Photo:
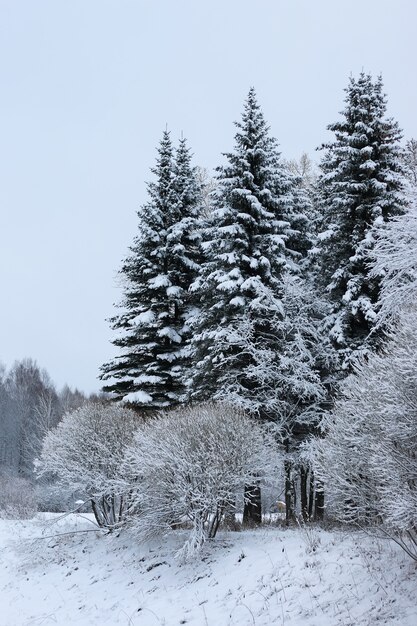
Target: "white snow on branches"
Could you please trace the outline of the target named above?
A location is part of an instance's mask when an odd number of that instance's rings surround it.
[[[244,413],[225,404],[210,403],[188,407],[164,414],[146,423],[137,431],[133,445],[129,448],[124,465],[125,489],[134,493],[135,513],[131,522],[141,540],[162,534],[185,523],[191,527],[186,541],[178,554],[179,558],[186,559],[199,550],[208,538],[214,537],[223,515],[229,510],[234,511],[236,495],[242,493],[246,484],[257,480],[265,482],[273,480],[278,473],[279,461],[275,439],[266,427],[247,417]]]
[[[116,507],[113,484],[118,477],[126,446],[131,442],[133,434],[140,420],[135,412],[120,405],[112,404],[89,403],[73,412],[67,413],[57,427],[47,433],[40,458],[36,464],[37,476],[50,475],[55,478],[58,484],[73,492],[79,492],[91,500],[99,525],[104,526],[111,526],[121,521],[123,505],[119,500]]]
[[[323,439],[316,441],[315,472],[323,482],[330,510],[345,521],[366,525],[373,523],[398,540],[413,558],[417,559],[417,363],[417,313],[415,307],[402,314],[394,334],[382,353],[374,353],[357,365],[353,374],[347,378],[343,388],[343,396],[323,421]]]

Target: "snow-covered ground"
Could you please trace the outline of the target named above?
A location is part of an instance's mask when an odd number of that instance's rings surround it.
[[[284,529],[272,526],[253,531],[221,533],[194,562],[182,566],[171,556],[182,544],[177,533],[158,543],[138,545],[128,532],[112,536],[96,533],[89,519],[71,516],[56,523],[56,516],[42,514],[30,521],[0,520],[0,626],[33,626],[55,624],[62,626],[84,625],[171,626],[183,624],[198,626],[267,626],[278,625],[305,626],[368,625],[381,624],[412,626],[417,625],[417,567],[394,543],[370,538],[358,532]],[[88,529],[89,533],[63,534]]]

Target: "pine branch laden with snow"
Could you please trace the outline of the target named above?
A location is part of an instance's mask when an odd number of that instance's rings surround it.
[[[57,485],[67,489],[71,492],[78,492],[89,498],[99,526],[111,528],[122,522],[128,505],[128,500],[118,497],[116,488],[126,447],[131,443],[133,434],[142,420],[130,409],[114,404],[88,403],[75,411],[66,414],[56,428],[48,432],[44,440],[41,456],[36,463],[37,477],[50,476],[56,480]]]
[[[376,242],[387,222],[405,211],[407,203],[403,153],[400,143],[401,134],[397,124],[391,119],[385,118],[386,103],[381,77],[374,82],[371,76],[361,73],[358,79],[351,78],[346,93],[346,104],[342,120],[328,127],[335,135],[335,141],[323,146],[325,153],[317,186],[320,206],[322,212],[321,261],[321,281],[333,306],[333,310],[326,323],[331,337],[341,356],[343,367],[348,368],[353,358],[377,344],[381,337],[380,331],[370,334],[377,322],[377,311],[381,287],[381,277],[369,271]]]
[[[364,525],[377,525],[402,543],[417,561],[417,336],[416,311],[415,307],[403,313],[394,333],[382,353],[373,354],[356,366],[352,375],[347,378],[342,389],[344,395],[337,403],[333,412],[327,415],[323,422],[324,439],[315,442],[315,469],[323,481],[329,510],[343,520]]]
[[[292,433],[295,424],[318,424],[321,406],[326,394],[321,379],[321,371],[331,350],[320,333],[317,318],[317,306],[303,290],[303,285],[296,280],[283,282],[284,291],[280,311],[271,308],[268,327],[264,329],[257,319],[245,312],[238,318],[230,322],[227,328],[212,331],[212,339],[215,344],[216,353],[222,354],[222,358],[215,360],[209,350],[206,359],[210,361],[218,382],[218,388],[213,398],[226,401],[247,411],[251,414],[263,418],[267,417],[275,422],[283,438]],[[237,358],[247,364],[241,371],[234,366]],[[210,340],[210,329],[206,333]]]
[[[119,334],[113,342],[120,352],[116,358],[102,367],[102,379],[108,381],[104,389],[113,393],[115,397],[151,410],[172,407],[183,401],[185,393],[185,372],[189,365],[189,353],[188,346],[190,335],[188,320],[191,310],[195,309],[193,297],[189,293],[189,286],[195,279],[200,263],[198,210],[202,199],[195,171],[191,165],[191,156],[185,140],[181,140],[175,155],[169,134],[165,131],[158,152],[157,166],[152,170],[156,179],[148,185],[149,201],[139,211],[139,233],[123,266],[121,272],[125,280],[124,297],[121,307],[125,311],[112,319],[112,327]]]
[[[266,428],[246,416],[244,412],[225,404],[209,403],[176,410],[160,416],[145,423],[136,434],[134,444],[129,448],[124,465],[126,491],[133,492],[136,505],[132,524],[141,540],[168,532],[187,523],[191,526],[187,539],[178,555],[181,559],[190,557],[198,551],[209,538],[215,537],[220,521],[227,510],[234,510],[236,495],[243,492],[245,485],[256,477],[261,482],[273,481],[276,477],[279,460],[275,438]]]

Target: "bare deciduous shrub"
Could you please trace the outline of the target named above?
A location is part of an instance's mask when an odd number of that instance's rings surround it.
[[[254,479],[261,481],[274,480],[279,462],[277,445],[272,435],[266,428],[250,418],[242,411],[221,403],[209,403],[180,409],[165,414],[143,425],[136,434],[134,443],[129,450],[125,464],[126,489],[134,490],[137,512],[132,522],[140,538],[145,539],[164,533],[188,521],[191,527],[187,541],[177,555],[181,558],[187,558],[197,552],[208,538],[215,538],[220,522],[227,510],[233,509],[237,493],[243,493],[245,485],[254,483]]]
[[[57,427],[49,432],[45,438],[41,456],[37,463],[37,473],[39,477],[50,477],[56,480],[57,486],[66,487],[70,493],[74,492],[86,495],[90,500],[98,525],[102,527],[111,528],[123,521],[127,503],[125,498],[116,493],[114,485],[118,478],[126,447],[131,443],[133,434],[141,420],[134,411],[115,404],[105,404],[96,402],[87,404],[72,412],[66,414]]]
[[[316,474],[323,482],[329,508],[340,520],[365,526],[374,525],[379,534],[389,536],[400,544],[409,555],[417,561],[417,357],[416,310],[413,308],[401,314],[400,321],[383,352],[371,355],[368,359],[358,363],[353,374],[346,379],[343,388],[343,395],[323,421],[324,438],[312,443]]]

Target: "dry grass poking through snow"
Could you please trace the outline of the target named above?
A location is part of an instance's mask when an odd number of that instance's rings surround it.
[[[197,626],[351,626],[383,624],[394,626],[414,626],[417,622],[417,572],[415,564],[392,543],[370,538],[361,533],[329,532],[315,528],[308,531],[267,527],[255,531],[221,533],[216,541],[209,543],[196,561],[181,566],[171,557],[181,543],[180,531],[172,534],[162,542],[139,546],[126,531],[119,536],[98,534],[88,519],[72,516],[45,528],[52,518],[43,516],[31,521],[0,520],[0,545],[2,564],[0,571],[0,626],[32,626],[56,624],[63,626],[123,625],[130,626],[176,626],[182,624]],[[94,531],[84,534],[62,534],[85,529]]]

